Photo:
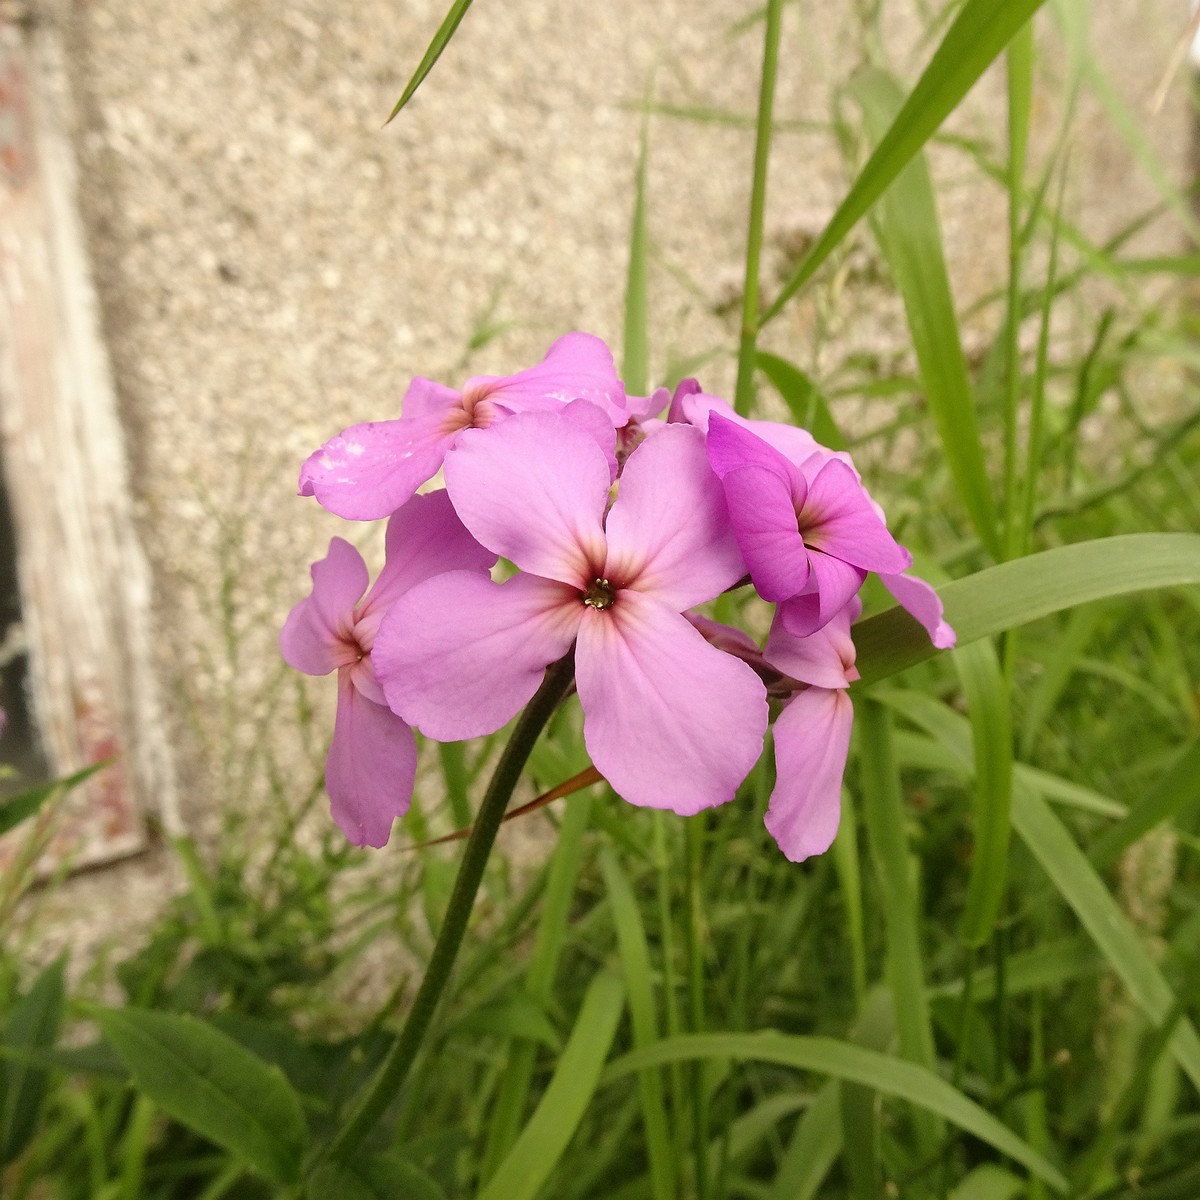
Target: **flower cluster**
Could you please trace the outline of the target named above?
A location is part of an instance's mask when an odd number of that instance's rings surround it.
[[[498,730],[532,698],[548,666],[573,651],[586,748],[597,769],[628,802],[690,814],[728,801],[760,755],[773,706],[777,780],[765,822],[786,856],[794,862],[827,849],[836,831],[853,712],[847,689],[857,676],[851,626],[862,610],[858,592],[872,570],[943,648],[954,643],[935,591],[906,572],[912,558],[893,538],[849,459],[791,426],[743,418],[691,380],[647,398],[626,396],[609,351],[596,337],[574,332],[555,342],[540,365],[509,377],[475,377],[458,391],[422,378],[410,384],[399,419],[351,427],[316,451],[302,467],[299,490],[342,518],[388,519],[385,565],[372,587],[358,551],[338,537],[312,570],[313,591],[291,611],[280,639],[288,663],[312,675],[338,671],[340,695],[326,778],[335,820],[355,844],[382,845],[410,802],[416,759],[413,728],[440,742],[471,738]],[[765,646],[699,612],[699,607],[746,581],[777,608]],[[416,494],[441,470],[445,489]],[[516,570],[493,573],[499,558]]]

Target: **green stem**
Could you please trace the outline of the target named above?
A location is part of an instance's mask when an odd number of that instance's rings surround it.
[[[401,1032],[371,1085],[327,1151],[329,1157],[344,1161],[355,1151],[376,1124],[404,1082],[422,1044],[455,963],[489,856],[510,798],[539,735],[573,681],[574,655],[569,655],[549,668],[543,683],[522,714],[495,769],[461,862],[445,917],[421,985]]]
[[[755,154],[748,228],[742,323],[735,400],[736,412],[747,416],[753,400],[753,382],[759,321],[758,303],[760,259],[763,239],[766,192],[783,0],[768,0],[764,41],[763,63],[757,119]]]

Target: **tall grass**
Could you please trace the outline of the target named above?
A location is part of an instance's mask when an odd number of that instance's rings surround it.
[[[759,259],[775,114],[770,83],[789,66],[778,39],[781,4],[768,0],[744,305],[731,340],[744,412],[776,393],[826,441],[849,447],[927,576],[940,582],[961,649],[936,656],[904,617],[875,595],[856,637],[862,673],[841,832],[830,854],[797,867],[782,860],[761,823],[773,779],[769,754],[726,809],[682,821],[625,805],[603,786],[530,816],[552,830],[544,862],[519,870],[496,858],[450,994],[371,1141],[348,1163],[319,1154],[345,1127],[350,1099],[379,1062],[427,960],[445,902],[448,850],[391,856],[387,880],[350,886],[356,855],[334,841],[305,850],[286,819],[256,876],[235,841],[210,865],[180,846],[191,884],[147,945],[118,969],[125,1006],[100,1009],[64,995],[59,966],[18,987],[9,969],[0,1100],[4,1194],[16,1197],[482,1197],[486,1200],[807,1199],[1197,1196],[1200,1044],[1196,1031],[1200,903],[1200,538],[1200,413],[1194,397],[1195,322],[1183,287],[1143,300],[1146,278],[1187,280],[1196,259],[1181,227],[1178,255],[1133,258],[1123,236],[1098,243],[1063,204],[1074,96],[1065,100],[1061,143],[1045,163],[1029,164],[1028,134],[1041,52],[1072,51],[1081,88],[1097,88],[1139,157],[1147,154],[1075,34],[1079,5],[1029,30],[1038,0],[967,0],[931,23],[934,49],[919,79],[901,82],[876,60],[847,80],[847,195],[774,297],[758,304]],[[956,304],[925,147],[989,63],[1006,54],[1006,119],[986,143],[944,137],[1007,206],[1007,278],[969,315]],[[772,325],[802,289],[819,292],[852,242],[876,264],[902,302],[912,352],[890,369],[827,346],[805,371]],[[633,197],[624,370],[640,391],[651,383],[654,196],[646,189],[656,110],[651,96]],[[421,793],[397,841],[466,823],[490,746],[443,751],[444,784]],[[533,786],[547,789],[585,768],[577,711],[563,710],[530,760]],[[394,948],[376,1022],[347,1015],[344,981],[382,937]],[[62,1017],[96,1020],[102,1036],[78,1049],[54,1048]],[[423,77],[468,6],[458,3],[417,75]],[[963,321],[989,333],[983,349],[964,350]],[[1161,397],[1145,394],[1154,366],[1170,367]],[[1100,309],[1090,297],[1098,273],[1114,286]],[[229,1125],[231,1104],[258,1120]],[[1159,207],[1181,213],[1173,188]]]

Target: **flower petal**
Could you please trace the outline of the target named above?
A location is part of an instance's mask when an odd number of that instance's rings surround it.
[[[349,668],[339,673],[338,705],[333,736],[326,763],[326,787],[334,820],[354,845],[382,846],[388,841],[393,820],[409,810],[416,770],[416,747],[412,729],[389,709],[366,698],[353,683]]]
[[[624,388],[616,372],[611,351],[600,338],[581,332],[565,334],[555,341],[540,364],[506,378],[482,377],[469,381],[465,391],[480,383],[486,386],[489,399],[512,412],[544,411],[552,404],[566,404],[575,400],[586,400],[602,408],[615,428],[623,425],[627,419]]]
[[[936,590],[924,580],[908,574],[880,574],[881,580],[894,597],[928,632],[933,645],[940,649],[954,647],[956,640],[956,632],[944,619],[942,602]]]
[[[379,628],[371,655],[375,671],[391,708],[430,737],[443,741],[466,739],[490,733],[504,725],[531,698],[541,682],[545,667],[567,654],[585,608],[577,591],[558,582],[521,574],[500,585],[474,572],[456,571],[430,578],[403,595],[391,608]]]
[[[463,525],[444,490],[414,496],[391,516],[387,526],[385,565],[358,612],[356,632],[362,645],[369,649],[382,617],[394,601],[424,579],[453,570],[471,570],[485,573],[496,563],[496,555],[479,544]]]
[[[655,598],[626,590],[607,611],[587,610],[580,628],[576,656],[577,689],[584,714],[584,739],[593,763],[623,798],[637,805],[669,809],[685,816],[728,801],[759,756],[768,716],[764,686],[749,666],[709,645],[686,619]]]
[[[610,484],[617,478],[618,464],[616,452],[617,432],[611,421],[604,411],[589,400],[577,400],[569,403],[561,411],[564,416],[574,421],[586,430],[604,453],[609,467]]]
[[[414,377],[410,383],[402,402],[401,411],[403,417],[419,419],[444,418],[449,410],[462,407],[462,398],[460,393],[445,385],[424,377]]]
[[[778,609],[762,656],[771,666],[796,681],[826,689],[843,689],[860,676],[854,666],[856,651],[850,632],[851,625],[861,612],[862,602],[856,596],[817,632],[802,638],[795,637],[787,631],[782,618],[782,609]]]
[[[851,467],[837,460],[830,460],[823,465],[809,484],[807,498],[799,511],[799,527],[808,545],[853,566],[879,572],[900,573],[912,564],[911,555],[894,540]]]
[[[610,485],[609,467],[602,452],[581,425],[559,413],[526,413],[510,417],[488,429],[463,431],[445,463],[446,488],[463,523],[483,545],[514,562],[522,571],[583,587],[603,563],[604,532],[602,522]]]
[[[771,602],[784,601],[802,592],[808,584],[810,575],[809,552],[798,529],[792,495],[788,482],[776,472],[759,466],[744,466],[728,473],[722,481],[733,529],[748,571],[760,596]]]
[[[701,434],[686,425],[668,425],[646,440],[630,456],[623,470],[616,500],[606,522],[608,547],[604,573],[615,585],[654,595],[678,611],[712,599],[746,573],[730,524],[722,489],[708,463]]]
[[[789,861],[798,862],[828,849],[836,834],[840,817],[841,790],[853,719],[852,704],[846,691],[809,688],[789,702],[775,723],[774,733],[777,779],[765,818],[766,826]]]
[[[851,601],[861,587],[867,572],[813,549],[809,553],[810,579],[802,593],[782,603],[779,613],[786,631],[796,637],[806,637],[817,632]]]
[[[350,543],[339,537],[333,537],[326,557],[311,565],[313,585],[311,594],[292,608],[279,636],[283,659],[294,668],[310,675],[323,675],[355,659],[345,644],[352,638],[353,611],[368,583],[368,571],[360,554]]]
[[[741,417],[724,399],[698,391],[684,393],[682,383],[677,390],[672,406],[673,420],[681,417],[707,433],[713,417],[720,417],[749,432],[775,449],[795,466],[816,452],[824,456],[848,460],[848,456],[832,451],[818,443],[808,431],[792,425]]]
[[[355,520],[382,519],[405,503],[420,485],[436,474],[455,436],[453,431],[445,433],[441,416],[434,415],[355,425],[333,438],[306,460],[300,471],[299,494],[314,495],[322,506],[339,516]]]

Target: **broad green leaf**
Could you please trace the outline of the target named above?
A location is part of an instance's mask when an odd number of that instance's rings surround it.
[[[840,1111],[840,1084],[830,1080],[820,1088],[809,1108],[797,1123],[774,1180],[764,1200],[813,1200],[842,1150]]]
[[[451,39],[471,5],[472,0],[455,0],[435,34],[425,53],[388,118],[389,123],[409,101],[434,66]]]
[[[425,1173],[396,1153],[360,1157],[348,1164],[325,1163],[315,1171],[305,1187],[305,1200],[447,1200],[445,1191]]]
[[[1025,1194],[1025,1180],[994,1164],[986,1163],[972,1170],[950,1194],[949,1200],[1013,1200]]]
[[[47,1069],[32,1062],[22,1061],[16,1056],[23,1052],[34,1055],[51,1050],[58,1037],[63,1017],[65,960],[61,958],[42,971],[26,995],[17,1002],[9,1015],[3,1031],[3,1048],[16,1052],[11,1059],[0,1063],[0,1164],[7,1164],[15,1160],[27,1146],[36,1128],[46,1090]]]
[[[1060,1191],[1066,1191],[1066,1181],[1060,1172],[993,1116],[927,1068],[830,1038],[783,1035],[773,1031],[747,1034],[723,1033],[682,1035],[659,1042],[656,1046],[628,1053],[609,1065],[600,1083],[607,1084],[653,1065],[709,1059],[727,1059],[765,1062],[828,1075],[841,1080],[862,1084],[909,1102],[942,1117],[1007,1155]]]
[[[1156,961],[1081,849],[1039,794],[1021,785],[1014,792],[1013,821],[1018,834],[1075,913],[1139,1007],[1155,1025],[1162,1021],[1177,1002]],[[1169,1039],[1174,1057],[1195,1085],[1200,1089],[1200,1040],[1192,1023],[1184,1017]]]
[[[974,764],[974,852],[962,924],[962,938],[968,946],[980,947],[991,935],[1002,906],[1007,869],[1013,777],[1013,735],[1009,688],[992,644],[981,640],[955,651],[955,659],[966,697],[972,733]]]
[[[608,1055],[624,1005],[624,987],[614,975],[602,971],[588,986],[574,1027],[553,1076],[537,1108],[504,1161],[480,1193],[477,1200],[533,1200],[560,1160],[597,1088],[604,1062]]]
[[[826,399],[812,379],[797,367],[783,358],[759,350],[756,355],[756,365],[767,377],[787,404],[797,424],[811,432],[818,442],[834,450],[846,449],[847,442],[834,421]]]
[[[137,1087],[169,1114],[236,1156],[274,1183],[296,1180],[307,1134],[299,1100],[279,1067],[269,1066],[236,1041],[193,1016],[129,1008],[94,1010],[94,1020],[129,1068]]]
[[[883,136],[830,221],[762,317],[762,325],[778,314],[790,298],[809,280],[948,116],[1023,24],[1038,10],[1044,0],[966,0],[887,133]]]
[[[989,568],[939,588],[948,619],[957,633],[960,646],[1089,601],[1158,588],[1200,584],[1200,535],[1184,533],[1139,533],[1103,538],[1052,549]],[[859,623],[853,628],[862,687],[924,660],[936,653],[924,629],[898,606]]]
[[[18,793],[0,804],[0,834],[6,833],[34,815],[55,795],[71,790],[108,765],[108,759],[101,763],[93,764],[62,779],[49,782]]]
[[[961,501],[980,539],[995,557],[1000,557],[1000,542],[990,484],[945,260],[933,185],[923,155],[917,152],[882,198],[873,222],[877,238],[902,297],[925,396]],[[877,144],[895,118],[903,99],[897,83],[883,71],[872,68],[857,73],[851,88],[862,108],[870,138]]]

